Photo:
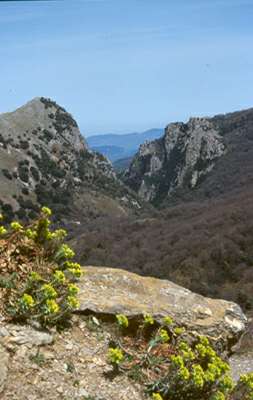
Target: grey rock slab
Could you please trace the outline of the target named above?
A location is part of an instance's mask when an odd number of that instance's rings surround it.
[[[156,321],[160,322],[164,316],[171,316],[178,325],[186,327],[190,331],[208,335],[211,338],[217,339],[221,338],[227,340],[232,339],[235,341],[246,329],[247,320],[240,307],[235,303],[222,300],[208,298],[194,293],[167,280],[161,280],[149,277],[143,277],[138,275],[124,270],[100,267],[85,267],[86,272],[81,279],[79,284],[80,288],[79,298],[80,304],[78,312],[91,312],[99,314],[106,314],[113,315],[121,313],[131,318],[139,318],[145,313],[152,314]]]
[[[51,344],[54,339],[53,335],[47,332],[43,331],[36,330],[29,326],[25,325],[20,325],[8,324],[4,326],[0,326],[0,342],[3,341],[3,343],[22,345],[41,346]]]

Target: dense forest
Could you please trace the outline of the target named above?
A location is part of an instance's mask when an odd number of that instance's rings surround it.
[[[154,212],[154,216],[136,220],[99,218],[92,222],[87,221],[80,226],[74,228],[72,242],[77,252],[79,261],[86,265],[98,265],[119,267],[145,275],[169,279],[175,282],[202,294],[237,301],[247,310],[253,306],[252,294],[253,286],[253,210],[252,205],[253,187],[246,191],[222,198],[215,201],[197,202],[180,205],[164,210],[158,216]]]

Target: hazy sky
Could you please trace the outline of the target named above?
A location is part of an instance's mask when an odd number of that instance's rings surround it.
[[[0,112],[10,111],[36,96],[51,97],[70,111],[77,120],[83,133],[87,135],[95,133],[140,131],[154,127],[163,127],[171,121],[184,120],[191,116],[206,115],[253,107],[253,0],[57,0],[42,1],[0,1]]]

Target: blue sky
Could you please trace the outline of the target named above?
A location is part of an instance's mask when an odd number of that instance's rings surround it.
[[[236,110],[253,106],[253,0],[81,0],[45,1],[0,1],[0,112],[11,111],[36,96],[51,97],[70,111],[77,120],[84,135],[108,132],[120,133],[143,130],[154,127],[163,127],[171,121],[186,120],[191,116],[208,115]]]

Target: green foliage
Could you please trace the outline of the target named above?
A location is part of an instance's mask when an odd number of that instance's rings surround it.
[[[50,222],[51,211],[48,207],[43,207],[39,218],[30,225],[25,227],[15,220],[10,225],[10,229],[5,231],[0,229],[2,235],[0,255],[0,286],[6,290],[4,309],[6,314],[13,319],[22,321],[34,319],[44,325],[53,325],[64,322],[70,317],[71,312],[79,306],[77,296],[79,290],[75,283],[80,277],[82,273],[80,265],[69,260],[76,255],[70,247],[62,242],[67,233],[64,230],[60,229],[54,231],[50,230]],[[1,269],[1,265],[6,266]]]
[[[114,338],[113,343],[108,352],[108,360],[116,372],[125,373],[132,379],[137,381],[146,388],[147,394],[151,396],[153,400],[230,400],[239,399],[233,397],[238,388],[243,395],[240,399],[253,400],[253,374],[242,376],[236,387],[230,375],[230,366],[219,355],[210,344],[208,338],[201,336],[188,343],[185,329],[177,326],[169,316],[163,318],[161,325],[157,327],[152,315],[145,315],[137,331],[137,336],[133,337],[133,332],[128,329],[127,318],[123,315],[116,315],[117,321],[120,326],[124,326],[125,330],[124,334]]]
[[[176,348],[176,354],[171,355],[166,372],[147,386],[151,392],[155,391],[161,394],[164,399],[168,399],[179,400],[183,398],[192,400],[205,399],[209,400],[222,399],[222,394],[224,397],[232,390],[233,386],[232,380],[229,374],[229,365],[219,357],[210,345],[207,338],[201,337],[197,343],[190,347],[186,342],[178,342]]]
[[[29,169],[27,165],[25,164],[23,163],[25,162],[20,161],[18,165],[18,171],[19,177],[23,182],[27,183],[29,180]]]
[[[35,355],[31,355],[29,358],[31,362],[39,366],[43,366],[45,362],[45,358],[43,354],[38,350],[36,354]]]
[[[120,327],[123,328],[128,328],[129,324],[128,318],[124,315],[123,314],[120,314],[116,315],[117,322]]]
[[[148,314],[145,314],[144,317],[144,324],[147,325],[152,325],[154,324],[154,320],[152,316]]]
[[[118,366],[124,360],[124,356],[122,350],[118,348],[109,348],[108,353],[108,359],[111,364],[115,366]]]
[[[248,373],[250,374],[245,374],[241,376],[237,386],[235,390],[235,399],[251,400],[253,399],[253,373]],[[238,395],[239,393],[239,397]]]

